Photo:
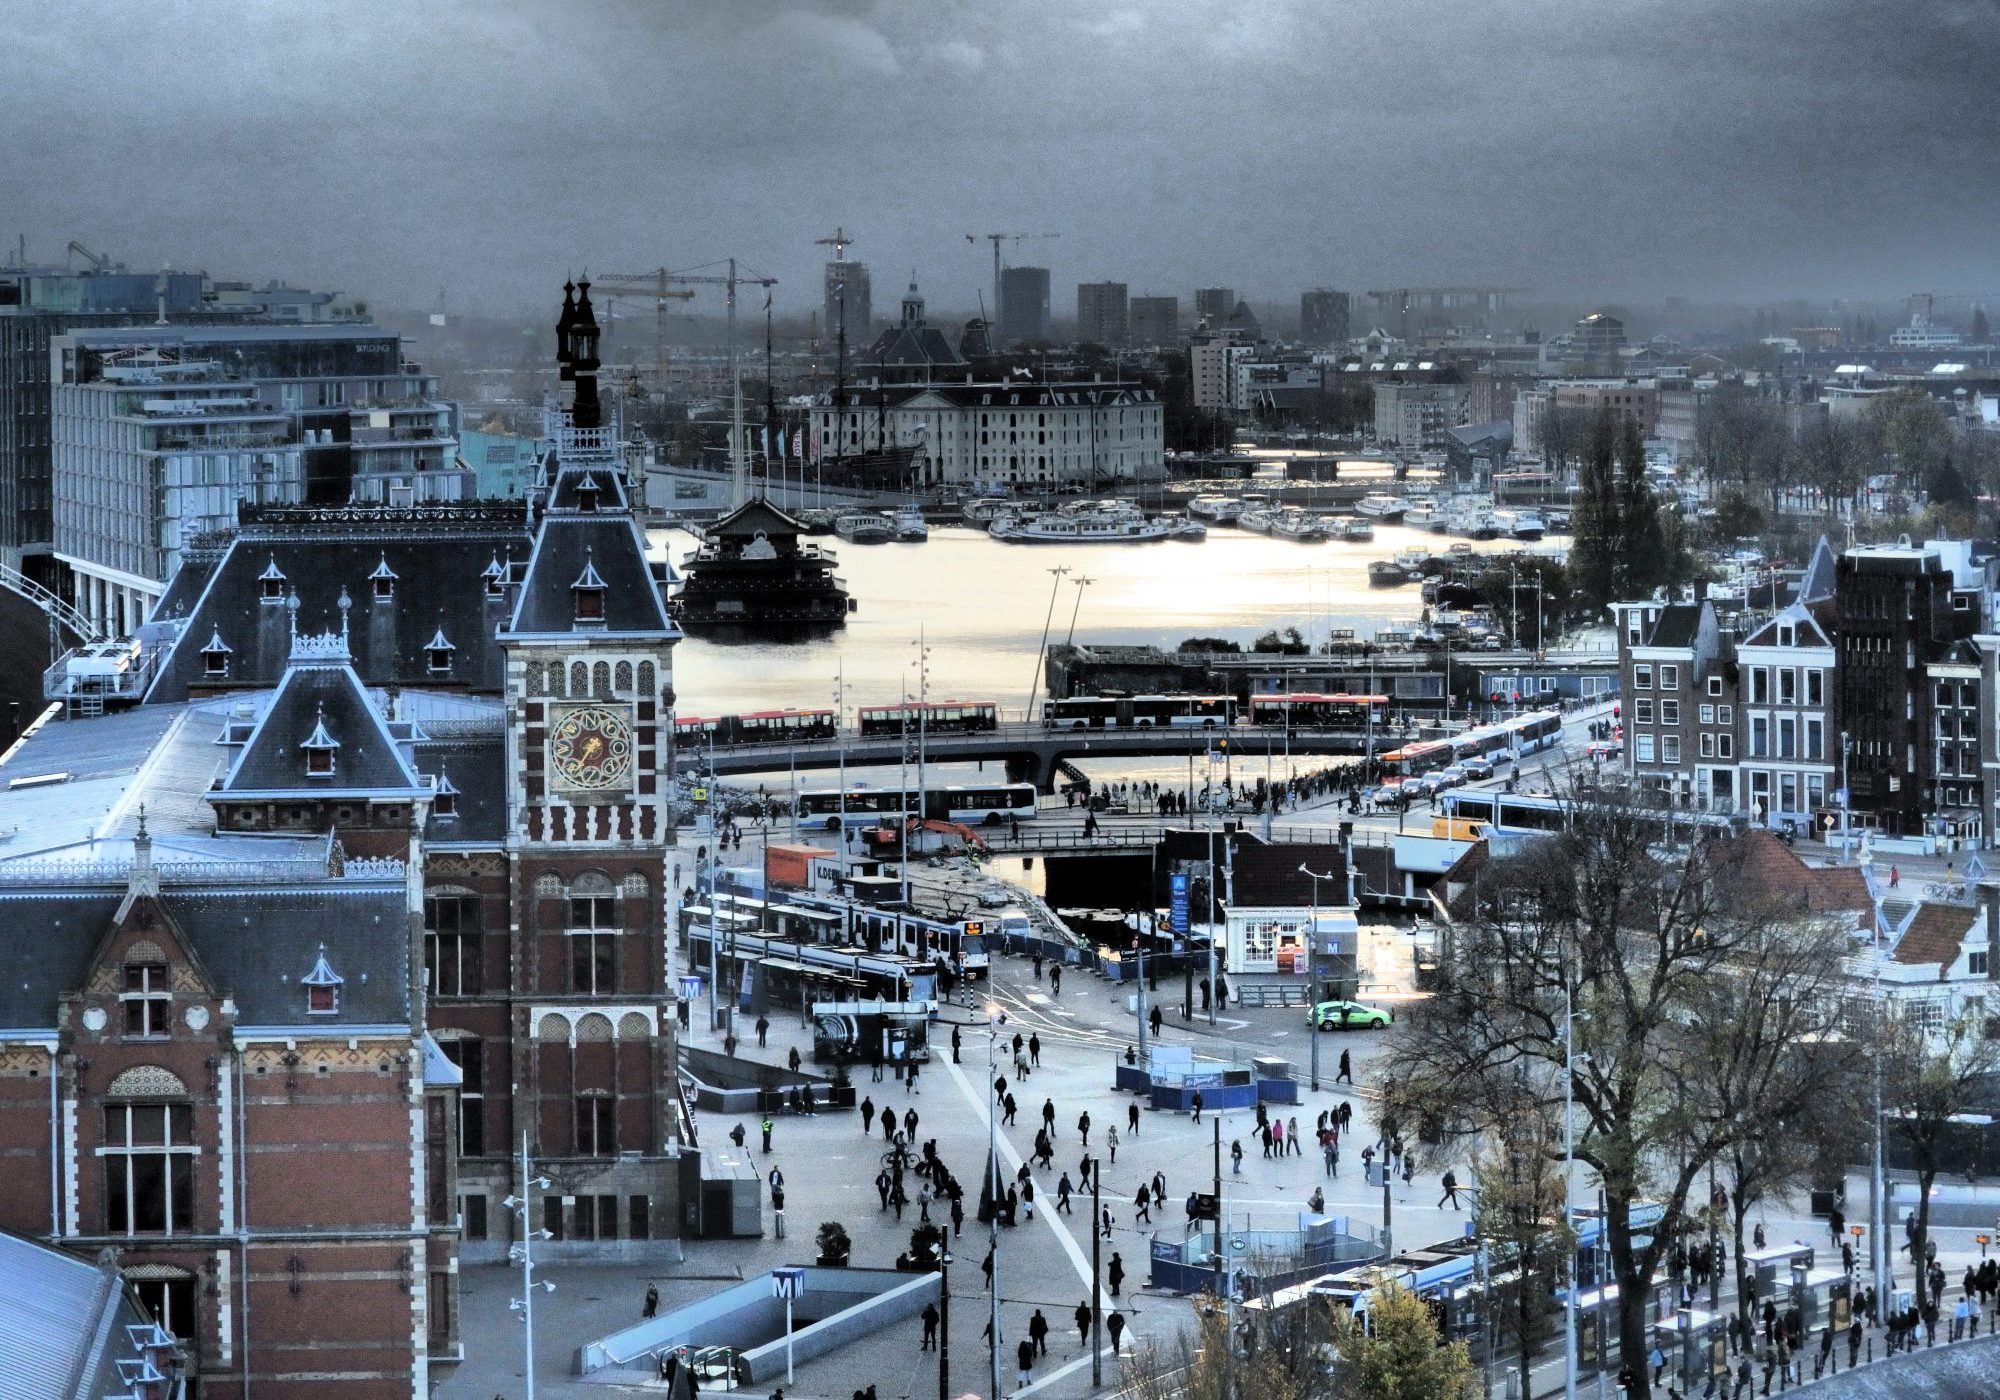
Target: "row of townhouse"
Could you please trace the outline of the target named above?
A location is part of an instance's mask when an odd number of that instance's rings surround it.
[[[1852,547],[1837,555],[1823,540],[1803,573],[1770,579],[1735,596],[1615,604],[1625,731],[1624,768],[1633,784],[1688,809],[1748,815],[1757,825],[1837,837],[1841,827],[1949,847],[1992,844],[2000,795],[2000,754],[1996,753],[2000,636],[1993,635],[1993,566],[1964,541]]]

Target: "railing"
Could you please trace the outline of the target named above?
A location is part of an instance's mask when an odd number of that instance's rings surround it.
[[[160,863],[155,868],[161,884],[291,884],[323,882],[331,878],[327,864],[319,859],[277,859],[237,862],[210,860]],[[69,861],[30,858],[0,864],[0,885],[123,885],[130,879],[132,867],[127,861]],[[348,861],[349,878],[384,878],[378,861]],[[393,862],[401,875],[402,862]],[[356,864],[366,868],[356,872]]]
[[[29,601],[86,642],[105,641],[106,634],[72,605],[55,593],[10,566],[0,565],[0,587],[4,587]]]

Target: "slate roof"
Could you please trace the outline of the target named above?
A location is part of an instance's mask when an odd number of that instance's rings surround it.
[[[221,785],[220,794],[287,792],[319,794],[406,792],[414,797],[420,782],[397,749],[383,719],[349,665],[296,664],[289,669]],[[306,776],[304,746],[322,730],[337,746],[332,777],[312,778]]]
[[[760,531],[773,540],[788,535],[795,537],[803,533],[805,527],[801,521],[763,498],[749,500],[704,530],[706,535],[730,539],[750,540]]]
[[[420,741],[413,746],[414,767],[426,778],[448,777],[455,792],[452,816],[441,816],[433,810],[425,835],[425,847],[476,845],[497,847],[505,841],[506,829],[505,762],[503,735],[497,734],[470,739]]]
[[[259,577],[275,560],[286,590],[298,598],[298,626],[311,632],[336,624],[342,592],[349,597],[350,647],[358,673],[371,685],[438,685],[441,679],[496,693],[504,686],[504,660],[493,638],[511,603],[511,594],[488,598],[485,576],[495,557],[520,567],[532,547],[523,507],[400,512],[359,508],[336,512],[293,512],[300,520],[247,525],[215,565],[181,569],[148,624],[179,624],[179,636],[146,697],[147,703],[176,702],[203,690],[271,687],[279,681],[288,660],[292,613],[284,604],[265,602]],[[432,675],[425,645],[440,626],[457,646],[450,678]],[[226,683],[207,678],[200,650],[218,633],[231,652]],[[367,580],[384,560],[396,576],[391,598],[377,599]]]
[[[543,522],[507,633],[515,635],[567,635],[578,631],[572,587],[588,568],[594,568],[605,584],[604,622],[586,628],[592,634],[674,634],[661,597],[661,584],[645,554],[644,541],[634,521],[627,514],[550,515]]]
[[[408,895],[401,878],[379,880],[340,879],[292,889],[265,883],[214,887],[167,886],[160,905],[190,944],[220,994],[236,998],[239,1026],[347,1026],[407,1023],[410,1016]],[[53,1027],[59,998],[81,987],[93,956],[124,896],[122,885],[90,888],[0,887],[0,939],[10,974],[0,981],[0,1027]],[[308,1017],[298,983],[312,968],[323,942],[330,964],[343,980],[336,1012]]]
[[[1702,605],[1693,603],[1669,604],[1661,610],[1642,646],[1661,648],[1678,648],[1692,646],[1698,631]]]
[[[1794,893],[1806,910],[1818,913],[1871,913],[1875,903],[1864,876],[1857,868],[1837,866],[1811,867],[1770,831],[1759,828],[1744,832],[1741,873],[1751,887],[1781,895]]]
[[[105,1268],[61,1249],[0,1232],[0,1358],[0,1394],[51,1400],[90,1400],[136,1393],[133,1385],[121,1379],[118,1363],[141,1361],[144,1354],[127,1328],[151,1328],[151,1321],[115,1267]]]
[[[1899,964],[1916,966],[1933,965],[1948,967],[1957,961],[1965,939],[1978,918],[1977,910],[1967,906],[1928,902],[1920,905],[1891,952],[1892,959]]]
[[[616,465],[571,465],[558,472],[549,493],[548,509],[552,511],[581,511],[588,492],[587,484],[595,487],[596,499],[592,508],[594,512],[609,512],[626,510],[628,504],[623,481]]]
[[[864,368],[901,369],[935,369],[945,371],[963,371],[969,363],[941,331],[923,324],[903,324],[885,330],[870,347],[855,358],[856,365]]]

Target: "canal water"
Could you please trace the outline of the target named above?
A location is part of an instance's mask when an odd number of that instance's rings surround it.
[[[1148,644],[1171,648],[1183,638],[1212,635],[1247,645],[1266,630],[1295,627],[1316,646],[1343,627],[1366,639],[1385,627],[1414,624],[1423,606],[1415,583],[1392,589],[1370,587],[1366,565],[1412,547],[1442,552],[1449,538],[1399,526],[1377,526],[1373,542],[1292,542],[1225,527],[1212,528],[1205,542],[1049,546],[1002,543],[973,528],[934,526],[926,543],[855,545],[831,536],[816,542],[833,551],[857,609],[843,629],[813,641],[725,643],[690,636],[676,647],[675,680],[680,714],[705,716],[766,708],[833,706],[840,678],[850,725],[855,705],[896,702],[904,688],[918,692],[918,637],[924,636],[932,699],[992,700],[1009,720],[1021,718],[1034,686],[1045,625],[1053,642],[1074,636],[1095,644]],[[1184,782],[1186,760],[1122,764],[1112,776]],[[683,531],[654,531],[651,544],[679,564],[698,542]],[[1504,540],[1472,544],[1479,552],[1561,552],[1567,541],[1556,537],[1530,546]],[[944,771],[933,781],[966,781],[969,771]]]

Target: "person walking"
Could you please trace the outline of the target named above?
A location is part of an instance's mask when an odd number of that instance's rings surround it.
[[[1295,1115],[1289,1118],[1287,1125],[1287,1142],[1292,1155],[1303,1155],[1303,1151],[1298,1120]]]
[[[1051,964],[1049,971],[1049,983],[1052,996],[1059,996],[1062,971],[1062,964]]]
[[[1241,1174],[1241,1163],[1243,1155],[1243,1151],[1240,1139],[1234,1139],[1232,1143],[1230,1153],[1232,1164],[1232,1174]]]
[[[1120,1295],[1125,1272],[1121,1254],[1114,1251],[1107,1267],[1107,1278],[1110,1296],[1117,1299]]]
[[[1115,1124],[1106,1128],[1106,1143],[1108,1148],[1110,1162],[1115,1166],[1119,1139],[1119,1134]]]
[[[928,1352],[936,1349],[938,1340],[939,1311],[934,1302],[927,1302],[921,1314],[922,1326],[922,1339],[920,1351]]]
[[[1101,1232],[1102,1237],[1107,1239],[1112,1238],[1114,1223],[1112,1212],[1110,1206],[1106,1205],[1102,1207]]]
[[[919,1116],[913,1108],[906,1111],[903,1119],[903,1123],[910,1142],[914,1143],[916,1139]]]
[[[760,1013],[755,1025],[760,1049],[767,1047],[770,1024],[767,1017]]]
[[[642,1305],[642,1319],[653,1319],[657,1314],[660,1294],[656,1284],[649,1284]]]
[[[1046,1098],[1041,1111],[1041,1116],[1046,1129],[1052,1133],[1056,1115],[1056,1111],[1051,1098]]]
[[[1034,1352],[1043,1355],[1047,1354],[1047,1338],[1050,1328],[1048,1323],[1041,1310],[1036,1308],[1030,1320],[1028,1330],[1028,1336]]]
[[[745,1145],[747,1134],[744,1125],[739,1121],[730,1131],[729,1136],[732,1141],[740,1151]]]
[[[994,1261],[994,1250],[990,1247],[981,1265],[987,1289],[991,1291],[993,1281]]]
[[[1091,1123],[1090,1114],[1086,1111],[1080,1115],[1077,1126],[1083,1146],[1088,1147],[1088,1139]]]
[[[1140,1130],[1140,1111],[1136,1101],[1128,1104],[1127,1116],[1129,1132],[1136,1137]]]
[[[951,1063],[958,1064],[958,1027],[954,1025],[951,1029]]]
[[[767,1154],[771,1151],[771,1141],[774,1124],[771,1119],[767,1117],[761,1121],[760,1127],[762,1139],[762,1151]]]
[[[864,1136],[872,1133],[874,1116],[876,1111],[872,1096],[864,1097],[860,1106],[860,1110],[864,1128]]]
[[[1041,1044],[1038,1033],[1031,1033],[1027,1043],[1031,1065],[1036,1068],[1040,1068],[1040,1054]]]
[[[788,1066],[795,1073],[799,1071],[802,1063],[802,1059],[799,1049],[795,1046],[788,1051]]]
[[[1271,1142],[1277,1156],[1281,1158],[1286,1155],[1285,1130],[1285,1124],[1283,1119],[1278,1119],[1270,1126]]]
[[[1157,1003],[1150,1008],[1149,1018],[1152,1034],[1156,1039],[1160,1036],[1163,1018],[1161,1010]]]
[[[1035,1187],[1031,1178],[1022,1184],[1020,1194],[1021,1208],[1026,1220],[1031,1224],[1034,1218]]]
[[[1340,1054],[1335,1082],[1344,1082],[1353,1084],[1350,1053],[1345,1047]]]
[[[1033,1366],[1036,1353],[1034,1342],[1024,1338],[1017,1346],[1017,1387],[1024,1388],[1031,1384]]]
[[[1339,1153],[1337,1136],[1329,1133],[1323,1141],[1322,1150],[1325,1173],[1329,1178],[1337,1176]]]
[[[1151,1197],[1147,1185],[1142,1182],[1135,1194],[1134,1201],[1135,1213],[1138,1220],[1143,1223],[1150,1224]]]
[[[1078,1304],[1074,1314],[1080,1336],[1080,1346],[1087,1347],[1089,1343],[1090,1326],[1093,1316],[1089,1301],[1086,1299]]]
[[[1442,1208],[1449,1202],[1451,1210],[1459,1210],[1458,1189],[1454,1171],[1448,1167],[1441,1178],[1443,1193],[1437,1207]]]
[[[1071,1205],[1072,1185],[1069,1173],[1065,1172],[1061,1176],[1057,1187],[1056,1208],[1059,1213],[1074,1214]]]
[[[1193,1121],[1196,1125],[1200,1125],[1204,1102],[1202,1092],[1198,1089],[1193,1092],[1191,1099],[1191,1105],[1193,1117]]]

